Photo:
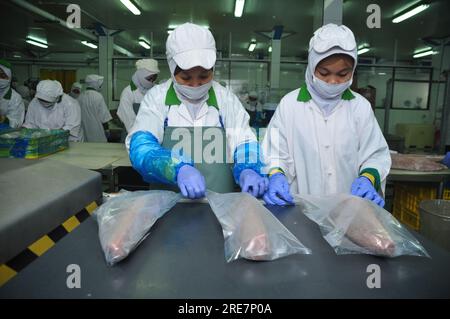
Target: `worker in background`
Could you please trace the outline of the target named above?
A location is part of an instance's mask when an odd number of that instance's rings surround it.
[[[13,128],[21,127],[24,120],[25,110],[24,104],[21,97],[11,86],[11,80],[12,76],[11,65],[9,62],[0,59],[0,124],[6,124]]]
[[[23,127],[29,128],[52,129],[60,129],[70,131],[69,141],[83,141],[83,133],[81,129],[81,114],[80,107],[77,101],[64,93],[60,82],[53,80],[43,80],[37,85],[35,97],[30,102]]]
[[[240,100],[241,104],[245,107],[247,105],[248,101],[248,96],[249,94],[248,87],[247,83],[243,83],[237,95],[239,100]]]
[[[24,85],[19,85],[17,88],[17,93],[19,93],[22,98],[22,100],[24,104],[25,110],[25,114],[26,112],[31,99],[30,96],[30,91],[28,87]]]
[[[119,106],[117,112],[118,116],[124,125],[127,132],[129,132],[134,123],[142,100],[145,95],[154,85],[159,73],[158,62],[153,59],[141,59],[136,62],[136,70],[132,77],[130,84],[126,87],[124,89],[121,94]]]
[[[216,60],[216,50],[215,41],[209,29],[190,23],[186,23],[177,27],[168,37],[166,44],[166,55],[171,74],[171,79],[155,87],[145,95],[135,122],[126,139],[126,143],[132,165],[143,177],[146,182],[158,181],[167,184],[177,185],[183,196],[193,199],[203,197],[207,188],[219,192],[232,192],[235,188],[235,181],[243,192],[247,192],[254,196],[262,196],[267,188],[267,179],[259,175],[263,165],[259,159],[259,146],[248,124],[249,117],[242,105],[234,94],[213,80],[213,70]],[[222,149],[215,149],[223,155],[218,161],[211,163],[193,161],[192,154],[183,153],[177,150],[176,145],[178,141],[172,137],[182,131],[188,131],[192,137],[194,129],[199,130],[212,128],[221,132],[220,136],[215,136],[215,142],[220,142]],[[204,140],[193,139],[192,144],[200,144],[205,149]]]
[[[388,146],[375,117],[370,104],[365,98],[349,89],[352,83],[353,74],[357,63],[357,48],[353,32],[346,27],[328,24],[316,30],[310,42],[309,49],[308,64],[305,77],[306,83],[300,88],[289,93],[283,97],[269,125],[262,144],[263,152],[268,155],[266,162],[269,168],[269,191],[263,196],[267,204],[287,205],[293,202],[291,192],[297,194],[326,195],[336,193],[349,193],[369,200],[380,206],[384,207],[384,199],[378,194],[384,187],[391,165],[391,160]]]
[[[78,82],[74,82],[71,87],[71,89],[69,93],[70,96],[75,99],[78,99],[79,95],[80,96],[82,88],[82,84]]]
[[[17,91],[18,84],[18,80],[17,77],[13,76],[12,75],[11,82],[11,88]]]
[[[102,95],[98,92],[103,84],[104,77],[94,74],[86,75],[85,81],[86,89],[83,93],[81,93],[78,99],[81,109],[82,127],[83,129],[85,142],[107,142],[107,139],[105,131],[109,128],[107,124],[112,118],[104,99]]]
[[[28,87],[30,91],[30,100],[32,100],[34,98],[36,91],[37,84],[40,82],[40,79],[35,77],[31,77],[31,78],[24,82],[24,85]]]
[[[258,95],[256,91],[250,91],[248,95],[248,100],[245,106],[248,113],[250,117],[250,126],[253,127],[257,127],[257,128],[261,127],[263,123],[264,115],[262,104],[260,103],[258,99]]]

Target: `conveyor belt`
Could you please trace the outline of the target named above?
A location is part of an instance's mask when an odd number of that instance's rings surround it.
[[[419,235],[414,233],[430,254],[433,259],[408,256],[388,259],[365,255],[353,255],[337,256],[321,236],[319,228],[302,214],[298,207],[269,207],[275,215],[303,244],[312,249],[312,255],[294,255],[270,262],[255,262],[240,260],[230,263],[225,262],[222,230],[207,203],[179,203],[155,224],[146,240],[125,260],[113,267],[107,267],[99,242],[97,225],[93,218],[88,219],[44,255],[35,261],[0,289],[0,298],[389,298],[450,298],[450,254]],[[81,288],[69,289],[66,284],[68,276],[67,267],[73,264],[80,266]],[[381,288],[367,288],[368,265],[379,265],[381,272]]]
[[[99,173],[48,159],[36,160],[28,160],[11,158],[1,158],[0,163],[0,201],[1,205],[0,216],[0,264],[5,263],[36,241],[72,216],[79,212],[89,204],[100,199],[102,195],[101,177]]]

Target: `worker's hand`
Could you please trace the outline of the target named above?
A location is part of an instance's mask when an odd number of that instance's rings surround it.
[[[448,167],[449,169],[450,167],[450,152],[447,152],[446,155],[443,160],[442,163]]]
[[[192,199],[196,199],[201,198],[205,196],[206,186],[206,182],[204,176],[195,168],[191,166],[186,164],[181,167],[177,175],[177,183],[180,190],[183,196]]]
[[[368,178],[361,176],[356,179],[353,183],[351,187],[351,194],[359,197],[367,199],[373,202],[377,205],[384,208],[385,202],[375,189],[371,182]]]
[[[282,206],[289,205],[294,205],[294,200],[289,190],[289,185],[287,179],[284,174],[280,173],[276,173],[269,178],[269,184],[268,191],[265,193],[263,198],[266,204],[273,205],[278,205]]]
[[[250,194],[255,197],[260,197],[266,192],[268,185],[268,179],[259,175],[258,173],[251,169],[244,169],[241,173],[239,179],[239,183],[242,192],[246,192]]]

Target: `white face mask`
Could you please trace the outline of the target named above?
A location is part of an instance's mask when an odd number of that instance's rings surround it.
[[[55,102],[51,102],[43,101],[39,100],[40,104],[44,107],[46,108],[50,108],[55,105]]]
[[[337,84],[331,84],[319,79],[314,74],[313,76],[313,80],[312,82],[317,93],[321,95],[322,98],[327,99],[333,99],[339,97],[344,91],[350,87],[352,83],[352,79],[346,82]]]
[[[154,86],[154,82],[150,81],[146,80],[148,79],[143,79],[143,81],[141,83],[143,87],[144,88],[148,90],[152,88]]]
[[[0,89],[4,89],[8,87],[10,85],[10,81],[7,79],[0,79]]]
[[[182,85],[175,81],[174,82],[174,87],[177,92],[183,97],[190,101],[197,101],[203,99],[208,93],[208,92],[212,85],[212,81],[209,81],[209,82],[197,87],[193,87],[185,85]]]
[[[77,99],[79,97],[80,93],[76,93],[72,91],[72,92],[69,93],[69,95],[73,98]]]
[[[145,80],[141,82],[140,83],[139,91],[144,95],[154,86],[154,83],[147,80]]]

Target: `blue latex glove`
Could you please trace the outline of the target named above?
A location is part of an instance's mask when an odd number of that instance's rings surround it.
[[[261,176],[252,169],[244,169],[240,175],[239,182],[242,192],[246,192],[250,194],[255,197],[260,197],[266,192],[268,185],[268,179]]]
[[[276,173],[269,178],[269,184],[268,191],[265,193],[263,198],[266,204],[273,205],[278,205],[282,206],[289,205],[294,205],[294,200],[289,190],[289,185],[287,179],[284,174],[280,173]]]
[[[177,176],[181,167],[187,164],[193,165],[191,159],[185,156],[180,152],[176,153],[172,150],[164,148],[159,144],[158,140],[152,133],[145,131],[136,131],[131,138],[129,152],[130,160],[134,169],[138,171],[146,182],[153,183],[156,181],[167,184],[175,184]]]
[[[351,194],[359,197],[367,199],[373,202],[379,206],[384,208],[385,203],[383,199],[377,192],[372,184],[372,183],[368,178],[361,176],[354,181],[351,187]]]
[[[192,199],[196,199],[201,198],[205,196],[206,186],[206,182],[204,177],[195,167],[188,165],[183,165],[179,170],[177,177],[177,184],[180,189],[183,196]]]
[[[450,152],[447,152],[445,157],[442,162],[445,165],[449,168],[450,168]]]

